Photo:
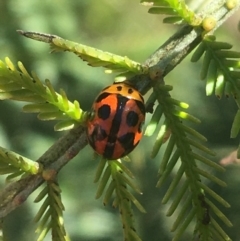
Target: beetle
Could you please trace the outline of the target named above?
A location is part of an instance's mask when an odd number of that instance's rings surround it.
[[[138,144],[142,136],[142,127],[144,123],[146,110],[145,109],[144,100],[141,93],[128,84],[123,82],[121,83],[115,83],[103,89],[94,101],[90,115],[87,121],[87,136],[89,144],[95,151],[97,153],[107,159],[117,159],[125,156],[131,152]]]

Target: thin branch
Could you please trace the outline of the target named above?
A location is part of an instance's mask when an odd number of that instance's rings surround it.
[[[85,147],[87,143],[86,138],[86,132],[84,127],[78,126],[70,131],[62,137],[49,148],[37,161],[38,162],[42,163],[46,171],[49,170],[56,175],[65,164],[78,154],[79,151]],[[20,180],[10,184],[1,191],[0,196],[0,218],[4,217],[24,202],[32,192],[44,182],[44,177],[40,174],[28,176]]]
[[[201,36],[205,30],[202,28],[195,28],[189,25],[185,25],[175,34],[170,38],[161,46],[146,60],[144,64],[152,67],[152,71],[157,71],[156,76],[164,76],[174,69],[202,40]],[[240,0],[236,5],[236,7],[231,10],[227,9],[224,4],[225,1],[220,0],[216,1],[211,1],[200,15],[205,16],[211,16],[216,19],[217,24],[214,28],[209,34],[212,34],[218,28],[230,17],[240,8]]]
[[[135,87],[141,91],[144,94],[152,87],[151,80],[160,79],[167,75],[171,71],[201,42],[204,31],[202,27],[195,28],[189,25],[185,25],[180,29],[162,45],[151,55],[147,59],[143,64],[150,67],[149,71],[149,75],[137,75],[132,78],[134,84],[136,83]],[[212,34],[229,18],[240,9],[240,1],[238,0],[234,9],[228,10],[225,5],[225,1],[221,0],[217,0],[209,2],[201,13],[198,13],[202,16],[207,16],[212,15],[216,20],[216,26],[207,34]]]
[[[150,76],[145,74],[135,76],[134,79],[140,79],[141,81],[136,81],[139,86],[140,91],[147,92],[151,87],[151,80],[161,78],[167,74],[177,66],[201,41],[201,34],[205,31],[201,28],[195,29],[189,26],[183,26],[179,31],[170,38],[154,53],[144,62],[150,67]],[[84,148],[87,143],[86,133],[84,127],[79,126],[72,130],[61,138],[40,157],[37,161],[43,164],[46,170],[51,169],[56,173],[83,148]],[[17,207],[21,205],[36,188],[44,182],[44,178],[39,174],[37,175],[32,175],[10,184],[1,191],[0,196],[0,218],[5,216]],[[212,14],[216,18],[217,24],[215,28],[211,31],[214,31],[234,13],[240,8],[240,1],[237,1],[237,6],[233,9],[228,11],[224,5],[218,5],[224,1],[218,0],[214,1],[214,2],[215,9],[213,6],[213,2],[211,2],[211,8],[208,5],[202,13],[203,17]],[[47,40],[49,44],[55,36],[49,35],[50,36]],[[43,35],[43,39],[38,39],[41,41],[46,42]],[[207,12],[210,8],[212,13]]]

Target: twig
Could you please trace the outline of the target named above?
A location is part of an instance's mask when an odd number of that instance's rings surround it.
[[[87,145],[85,127],[79,126],[70,131],[62,137],[49,148],[37,161],[43,164],[45,171],[50,170],[56,175],[65,164],[78,154],[79,151]],[[40,174],[28,176],[20,180],[10,184],[1,191],[0,196],[0,218],[5,216],[23,203],[34,190],[38,187],[44,182],[44,177]]]
[[[134,78],[139,78],[145,92],[151,88],[151,80],[162,78],[177,66],[201,41],[201,34],[204,32],[202,28],[195,29],[190,26],[183,26],[179,31],[170,38],[155,52],[144,62],[150,67],[150,75],[135,76]],[[40,157],[37,161],[43,164],[45,171],[50,169],[58,173],[60,169],[82,149],[84,148],[87,143],[86,133],[84,127],[78,126],[62,137]],[[0,218],[5,216],[17,207],[22,204],[33,191],[45,181],[42,175],[39,174],[26,177],[5,187],[6,188],[0,192]],[[234,13],[240,8],[240,1],[237,1],[236,7],[229,12],[224,5],[218,5],[224,1],[220,0],[212,2],[211,0],[211,9],[208,5],[205,9],[205,12],[202,12],[202,16],[206,16],[211,13],[216,18],[217,24],[215,28],[211,31],[213,32]],[[37,40],[49,43],[57,36],[51,35],[39,34]],[[21,34],[27,37],[27,32],[17,31]],[[210,8],[212,12],[208,12]]]
[[[134,81],[132,82],[137,83],[136,86],[143,94],[147,92],[152,86],[152,80],[156,79],[160,79],[167,75],[171,71],[201,42],[204,29],[201,27],[195,28],[189,25],[185,25],[180,29],[162,45],[151,55],[147,59],[144,63],[144,65],[150,66],[149,75],[136,76],[132,78],[134,79],[138,78],[138,81]],[[224,4],[226,2],[222,0],[217,0],[215,1],[210,1],[199,15],[203,17],[212,15],[216,20],[216,26],[207,34],[213,34],[216,30],[218,28],[240,8],[240,1],[238,0],[234,9],[228,10]]]

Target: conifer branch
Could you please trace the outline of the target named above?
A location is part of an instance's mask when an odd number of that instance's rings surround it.
[[[128,189],[129,187],[139,194],[142,194],[138,187],[132,182],[133,175],[129,169],[124,165],[122,164],[121,160],[114,160],[108,161],[102,158],[99,163],[96,173],[94,182],[99,182],[96,198],[100,198],[103,194],[105,190],[103,201],[104,205],[107,205],[112,197],[113,201],[112,207],[119,209],[123,226],[124,240],[133,241],[142,241],[136,232],[135,225],[133,217],[132,204],[133,204],[142,212],[146,212],[145,210],[139,202]],[[112,196],[115,191],[115,195],[113,198]]]
[[[140,90],[142,93],[146,93],[151,87],[151,80],[162,78],[175,68],[202,40],[202,36],[206,32],[202,27],[197,28],[187,25],[185,25],[179,30],[162,45],[141,65],[131,60],[129,60],[123,65],[124,69],[120,68],[119,71],[128,71],[135,73],[135,76],[130,75],[129,80],[134,86],[136,82],[136,88]],[[215,19],[216,23],[209,33],[210,35],[218,28],[230,17],[239,9],[240,5],[240,1],[237,1],[236,6],[231,9],[226,8],[223,0],[217,0],[209,3],[200,14],[202,16],[206,16],[211,15]],[[63,41],[63,39],[55,35],[54,35],[18,30],[18,32],[24,36],[31,38],[35,40],[44,42],[48,43],[52,43],[55,39],[59,39]],[[119,59],[119,64],[124,63],[124,60]],[[63,49],[67,47],[65,43]],[[115,62],[111,60],[112,65]],[[87,55],[86,51],[82,52]],[[95,57],[99,58],[99,56],[95,55]],[[91,56],[91,50],[90,52],[89,56]],[[113,55],[111,52],[109,56]],[[118,64],[116,61],[116,67]],[[104,58],[102,60],[104,63]],[[97,51],[99,50],[93,49]],[[106,53],[107,55],[110,53]],[[101,66],[105,65],[98,65]]]
[[[153,134],[154,131],[157,131],[157,125],[162,117],[165,116],[165,120],[160,128],[156,141],[153,148],[152,156],[155,157],[163,144],[168,140],[167,146],[164,152],[159,171],[159,179],[156,187],[161,187],[170,175],[174,168],[177,162],[181,161],[181,164],[176,173],[165,195],[162,200],[163,205],[167,203],[172,199],[172,203],[167,212],[167,216],[171,216],[175,212],[177,208],[180,209],[180,213],[172,228],[175,233],[174,240],[179,240],[186,228],[196,219],[195,232],[200,241],[212,240],[212,215],[214,214],[228,226],[232,225],[225,215],[207,198],[208,195],[226,207],[230,205],[201,181],[205,178],[220,185],[225,187],[226,183],[213,175],[213,174],[201,169],[198,165],[198,161],[204,161],[205,164],[218,170],[223,171],[222,167],[200,155],[194,153],[199,150],[205,154],[214,155],[214,153],[198,141],[206,141],[205,137],[183,124],[182,121],[191,121],[199,123],[199,120],[194,117],[189,115],[183,110],[188,108],[187,104],[171,98],[169,92],[172,89],[162,84],[156,84],[154,88],[155,95],[159,103],[152,117],[150,124],[146,129],[147,134]],[[231,240],[225,233],[224,240]],[[191,199],[192,207],[190,203],[187,202]],[[188,203],[186,207],[184,203]],[[219,230],[215,232],[221,232]]]
[[[239,84],[240,76],[239,72],[240,66],[240,52],[235,51],[231,50],[232,46],[231,44],[225,42],[221,42],[217,41],[215,36],[210,35],[205,37],[201,44],[197,48],[192,56],[191,61],[196,63],[203,55],[203,62],[201,72],[200,74],[201,78],[206,80],[206,95],[208,96],[214,93],[220,100],[224,96],[228,97],[233,96],[236,103],[240,110],[240,91]],[[236,114],[232,125],[230,137],[234,138],[238,135],[240,128],[240,114],[239,116],[240,111],[238,110]]]
[[[164,23],[175,23],[179,24],[185,22],[183,23],[187,23],[192,26],[197,26],[201,24],[202,18],[195,13],[191,10],[189,8],[186,4],[185,1],[167,0],[141,0],[142,5],[151,5],[150,10],[149,8],[148,12],[154,14],[159,14],[170,15],[170,17],[165,17],[163,20]]]
[[[147,72],[147,68],[136,62],[131,60],[127,56],[124,57],[110,53],[94,48],[64,39],[58,36],[41,33],[33,32],[28,32],[20,30],[17,30],[18,33],[24,36],[35,40],[40,41],[47,43],[50,43],[51,50],[52,52],[63,51],[68,51],[73,53],[77,55],[84,61],[88,62],[88,65],[95,67],[103,67],[107,69],[107,72],[131,72],[135,74],[143,73]]]
[[[206,31],[202,28],[195,28],[189,25],[185,25],[175,34],[169,39],[152,54],[144,63],[146,65],[150,67],[150,74],[152,78],[156,78],[163,77],[175,68],[202,40],[202,34]],[[225,6],[223,0],[216,0],[218,1],[210,2],[200,14],[204,16],[211,15],[213,16],[217,24],[214,27],[209,33],[210,35],[227,20],[231,16],[240,8],[240,1],[237,1],[235,8],[229,10]]]
[[[78,126],[67,133],[63,136],[48,149],[37,161],[37,162],[42,164],[44,170],[52,170],[53,173],[57,174],[61,169],[69,161],[75,156],[77,155],[79,151],[85,147],[87,143],[86,139],[86,135],[85,128],[81,126]],[[34,190],[42,184],[45,180],[41,173],[40,174],[32,175],[23,178],[18,181],[8,184],[0,193],[0,218],[4,217],[12,211],[23,203]]]
[[[20,175],[24,173],[32,174],[36,174],[41,172],[42,167],[40,163],[34,162],[29,159],[11,151],[8,151],[7,149],[0,147],[0,173],[1,175],[6,174],[10,174],[7,179],[10,179],[12,173],[13,174],[17,174]]]
[[[163,168],[160,172],[164,173],[166,169],[169,172],[172,167],[168,165],[169,157],[172,166],[181,155],[183,165],[175,179],[172,190],[176,187],[176,183],[182,178],[186,165],[186,176],[191,177],[194,181],[191,185],[187,182],[184,182],[178,198],[182,197],[186,190],[186,186],[190,186],[194,197],[188,196],[187,202],[183,205],[182,215],[175,223],[173,227],[177,234],[176,237],[178,238],[195,215],[200,226],[199,230],[202,230],[202,237],[210,237],[205,235],[204,230],[207,231],[204,227],[210,223],[208,209],[209,205],[214,210],[222,217],[218,210],[205,195],[207,193],[222,204],[228,206],[224,200],[220,199],[218,195],[207,188],[207,186],[196,180],[200,175],[204,175],[209,178],[208,174],[202,172],[195,166],[194,173],[199,172],[194,178],[192,172],[192,167],[188,162],[193,160],[193,166],[197,160],[217,168],[221,169],[218,165],[203,157],[198,155],[189,148],[194,147],[209,153],[209,150],[191,141],[183,134],[183,139],[171,140],[179,146],[186,144],[183,149],[183,153],[175,152],[172,158],[167,152]],[[159,79],[167,74],[181,62],[201,41],[205,30],[200,28],[195,29],[191,26],[183,26],[180,30],[157,50],[154,54],[149,57],[143,65],[135,65],[131,66],[125,63],[122,70],[128,68],[136,74],[131,80],[137,79],[142,77],[143,89],[146,91],[152,87],[152,80]],[[72,130],[57,142],[42,156],[38,160],[46,171],[49,169],[57,172],[87,144],[85,129],[79,126]],[[0,194],[0,218],[5,216],[10,212],[23,203],[32,192],[45,181],[43,174],[31,175],[7,186]],[[183,117],[181,112],[176,111],[173,115],[168,116],[166,110],[162,112],[166,115],[166,128],[163,132],[165,137],[166,130],[172,130],[179,139],[178,132],[181,134],[187,132],[194,135],[195,132],[185,127],[180,128],[181,124],[179,120]],[[217,23],[211,31],[215,31],[218,27],[238,9],[240,5],[240,1],[238,1],[236,7],[230,10],[223,6],[219,8],[214,9],[214,4],[211,12]],[[209,230],[218,237],[226,240],[227,236],[215,220],[211,217],[211,224]],[[192,199],[194,198],[193,207],[187,216],[185,212]],[[113,192],[113,185],[111,181],[107,197]],[[165,198],[167,202],[173,191],[169,191]],[[183,217],[187,217],[185,222],[177,229]],[[171,214],[175,208],[177,200],[168,213]],[[171,122],[172,117],[176,120],[176,125]],[[119,200],[115,199],[113,204],[118,205]],[[150,67],[149,75],[144,71]],[[52,34],[50,36],[46,42],[52,40]],[[194,118],[188,115],[188,119],[195,120]],[[198,195],[203,193],[204,189],[204,198]],[[217,182],[222,184],[218,179],[213,179]],[[213,1],[217,5],[220,1]],[[13,86],[7,86],[12,90]],[[225,223],[229,223],[224,217]],[[164,138],[160,137],[163,143]],[[201,135],[196,135],[202,139]],[[172,149],[171,145],[168,150]]]
[[[31,104],[28,104],[23,107],[23,112],[34,113],[39,113],[38,118],[42,120],[60,120],[55,127],[55,130],[60,130],[69,129],[73,127],[77,122],[85,122],[85,113],[81,110],[78,102],[74,100],[74,103],[70,102],[67,97],[65,92],[61,89],[59,94],[55,91],[49,80],[45,80],[45,85],[41,82],[37,75],[33,72],[31,76],[20,61],[18,64],[19,71],[10,60],[9,58],[5,58],[5,62],[0,61],[0,100],[4,100],[9,99],[13,100],[31,102]]]
[[[52,241],[66,241],[66,233],[63,221],[63,215],[64,207],[61,200],[61,190],[56,180],[50,180],[52,181],[48,181],[46,186],[39,194],[35,200],[36,204],[37,203],[41,201],[45,198],[45,199],[42,204],[41,207],[35,217],[35,221],[38,222],[38,227],[35,233],[39,233],[39,237],[38,237],[37,241],[43,241],[49,230],[51,230],[52,236]]]

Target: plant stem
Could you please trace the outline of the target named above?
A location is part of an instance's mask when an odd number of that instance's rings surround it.
[[[77,126],[77,127],[71,130],[51,146],[37,161],[43,164],[45,170],[51,170],[56,175],[64,165],[68,163],[73,157],[77,155],[79,151],[85,147],[87,143],[86,137],[86,133],[85,128],[81,126]],[[31,175],[10,184],[3,189],[0,193],[0,218],[4,217],[12,211],[23,203],[34,190],[42,184],[45,180],[41,174]]]

